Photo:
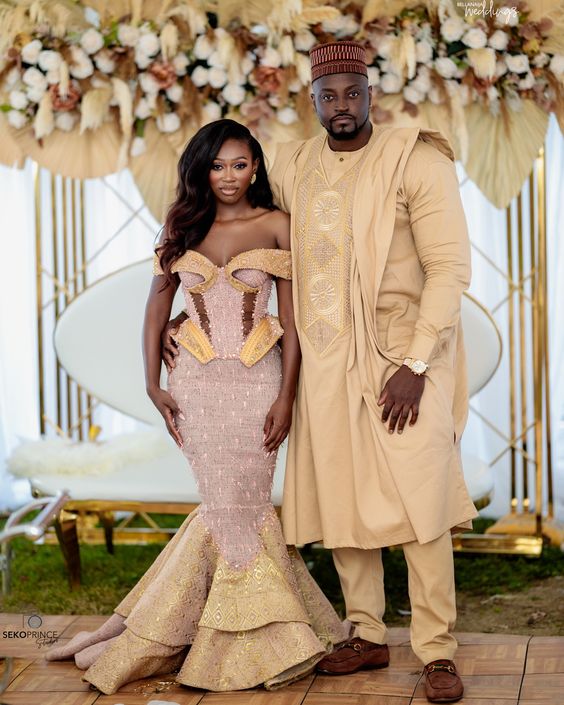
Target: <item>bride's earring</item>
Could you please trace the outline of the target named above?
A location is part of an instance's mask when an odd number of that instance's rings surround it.
[[[256,173],[253,173],[251,179],[250,178],[250,183],[251,185],[255,183],[256,181]]]

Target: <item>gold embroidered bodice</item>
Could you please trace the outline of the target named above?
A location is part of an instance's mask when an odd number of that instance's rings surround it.
[[[296,270],[299,304],[300,326],[317,354],[324,354],[336,338],[351,325],[350,292],[350,276],[352,237],[352,207],[355,185],[367,151],[365,147],[362,155],[352,166],[333,181],[328,178],[321,157],[327,136],[320,136],[312,145],[308,161],[302,173],[298,187],[297,208],[294,214],[295,222]]]
[[[240,359],[247,366],[252,366],[271,349],[283,333],[278,318],[268,314],[267,308],[272,286],[273,277],[291,278],[291,255],[289,251],[267,248],[258,248],[243,252],[231,258],[225,266],[219,267],[202,254],[194,250],[188,250],[172,266],[172,271],[179,274],[189,317],[181,325],[175,339],[204,364],[213,359]],[[155,253],[153,272],[156,276],[164,273]]]

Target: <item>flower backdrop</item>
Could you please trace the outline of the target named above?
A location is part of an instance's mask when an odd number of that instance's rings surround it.
[[[0,105],[2,113],[0,161],[19,164],[26,155],[57,173],[82,178],[105,175],[129,165],[152,212],[160,219],[172,195],[177,157],[189,137],[201,125],[226,115],[246,124],[263,143],[310,136],[318,127],[311,107],[309,49],[318,42],[355,38],[366,46],[374,97],[372,118],[376,123],[421,124],[442,130],[450,140],[469,175],[496,206],[503,207],[519,190],[544,139],[549,112],[554,112],[564,130],[564,10],[557,6],[547,17],[534,17],[524,3],[498,3],[493,11],[464,15],[448,0],[415,3],[372,0],[363,3],[286,0],[277,1],[127,0],[78,2],[74,0],[0,0]]]

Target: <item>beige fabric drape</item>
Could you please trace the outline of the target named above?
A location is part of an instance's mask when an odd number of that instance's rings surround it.
[[[462,473],[459,443],[467,412],[466,370],[459,321],[461,295],[470,279],[470,253],[467,232],[450,145],[439,133],[420,129],[375,127],[354,192],[350,278],[351,325],[321,354],[315,350],[299,322],[300,302],[306,294],[299,286],[298,234],[295,229],[301,179],[310,170],[317,139],[280,145],[270,176],[279,205],[292,214],[292,243],[294,274],[294,300],[303,360],[289,444],[282,517],[286,539],[291,544],[322,540],[327,547],[374,548],[416,540],[423,543],[434,540],[447,530],[468,527],[476,512],[466,489]],[[384,385],[408,354],[430,362],[418,423],[400,435],[388,433],[376,401]]]

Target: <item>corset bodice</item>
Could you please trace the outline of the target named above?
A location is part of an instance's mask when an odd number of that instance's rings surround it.
[[[215,358],[227,359],[240,358],[249,366],[262,357],[283,333],[277,318],[268,314],[268,303],[274,277],[291,278],[291,255],[289,251],[273,249],[255,249],[235,255],[224,267],[218,267],[205,256],[193,250],[189,250],[173,264],[172,271],[179,274],[189,319],[182,324],[176,339],[204,363]],[[155,255],[154,274],[161,274],[162,270]]]

